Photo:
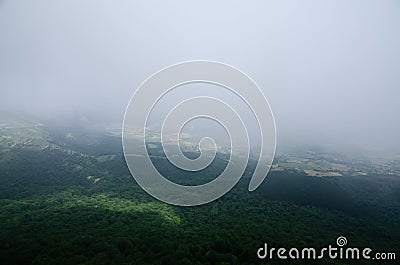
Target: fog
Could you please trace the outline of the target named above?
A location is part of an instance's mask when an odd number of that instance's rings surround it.
[[[276,121],[278,145],[300,142],[352,145],[377,149],[400,150],[400,118],[400,3],[395,1],[151,1],[0,1],[0,110],[4,113],[22,112],[52,119],[69,116],[121,124],[129,100],[136,88],[152,74],[169,65],[188,60],[209,60],[223,62],[242,70],[256,82],[267,97]],[[223,95],[226,99],[235,95]]]

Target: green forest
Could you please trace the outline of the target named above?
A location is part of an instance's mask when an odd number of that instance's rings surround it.
[[[66,138],[62,131],[48,129],[48,144],[45,149],[21,143],[11,145],[3,141],[0,153],[0,265],[31,264],[220,264],[396,264],[396,261],[350,260],[260,260],[255,252],[267,242],[271,246],[290,248],[312,247],[321,248],[336,242],[337,237],[345,235],[351,247],[369,247],[375,251],[396,252],[400,249],[400,187],[398,178],[384,175],[328,177],[313,177],[292,169],[271,171],[261,187],[254,192],[248,192],[247,188],[254,163],[250,163],[244,177],[231,191],[221,198],[209,204],[193,207],[179,207],[166,204],[156,200],[141,189],[131,176],[124,160],[120,138],[100,133],[74,131],[75,138]],[[167,172],[172,180],[194,183],[211,179],[226,166],[223,157],[217,157],[211,167],[200,173],[188,173],[175,169],[161,157],[152,158],[159,170]]]

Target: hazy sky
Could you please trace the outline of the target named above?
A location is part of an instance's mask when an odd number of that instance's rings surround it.
[[[134,90],[150,75],[164,67],[183,61],[200,59],[224,62],[239,68],[253,78],[266,94],[275,116],[279,140],[307,138],[312,141],[341,141],[345,143],[364,144],[374,147],[381,145],[400,149],[400,24],[400,1],[394,1],[148,1],[3,1],[0,6],[0,109],[16,110],[20,109],[57,118],[60,114],[89,115],[121,122],[127,104]]]

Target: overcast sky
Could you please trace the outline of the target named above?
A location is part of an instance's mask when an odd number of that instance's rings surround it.
[[[400,148],[400,1],[158,1],[4,1],[0,2],[0,102],[2,110],[21,110],[57,118],[60,114],[85,115],[120,122],[133,91],[151,74],[169,65],[188,60],[210,60],[223,62],[235,66],[253,78],[267,96],[276,119],[278,139],[306,139],[318,141],[341,141],[345,143],[366,144],[372,147]]]

